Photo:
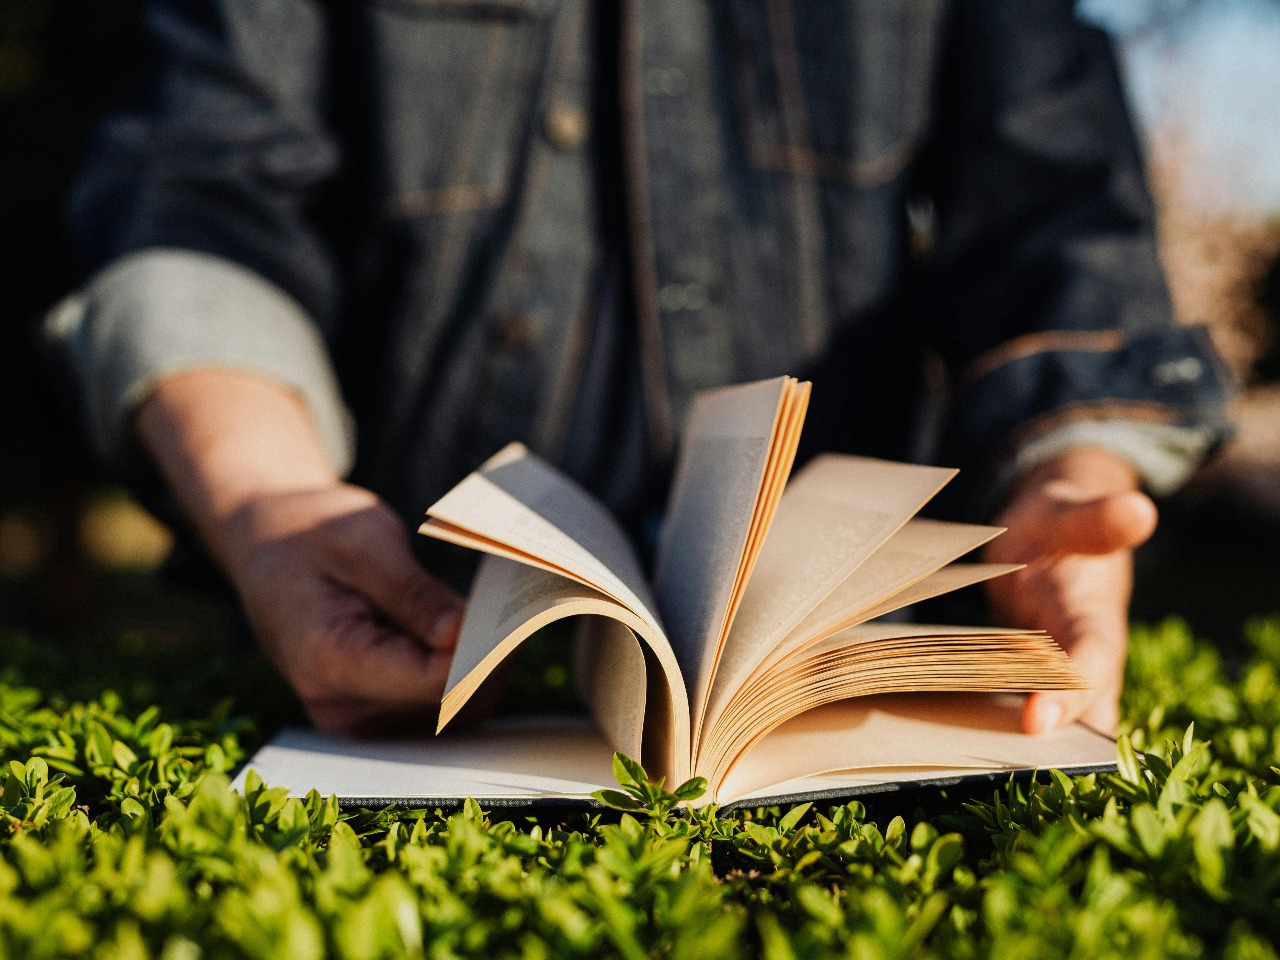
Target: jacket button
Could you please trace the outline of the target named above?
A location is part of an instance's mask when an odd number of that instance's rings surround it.
[[[678,97],[685,95],[689,89],[688,77],[685,71],[677,67],[653,67],[645,72],[645,90],[648,95],[655,97],[663,96]]]
[[[1200,380],[1204,373],[1204,363],[1196,357],[1184,357],[1180,359],[1167,361],[1157,365],[1151,370],[1151,378],[1155,385],[1162,387],[1171,387],[1179,385],[1192,383]]]
[[[705,285],[696,281],[685,284],[671,283],[662,285],[658,292],[658,300],[660,309],[665,312],[690,311],[700,311],[708,305],[709,293]]]
[[[512,312],[500,316],[497,321],[494,339],[498,347],[511,350],[524,350],[532,346],[541,332],[538,318],[527,312]]]
[[[562,103],[551,106],[544,119],[544,131],[549,141],[555,146],[561,149],[575,149],[582,146],[586,139],[589,131],[589,122],[586,112],[581,108],[573,104]]]

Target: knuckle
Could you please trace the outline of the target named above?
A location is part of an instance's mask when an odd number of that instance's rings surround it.
[[[414,570],[406,579],[401,592],[410,608],[420,616],[428,616],[461,603],[451,590],[439,581],[419,570]]]

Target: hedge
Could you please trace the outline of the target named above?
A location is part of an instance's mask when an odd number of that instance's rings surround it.
[[[254,656],[170,647],[125,637],[112,649],[50,648],[22,635],[0,639],[0,871],[0,956],[216,958],[547,957],[1001,957],[1276,957],[1280,908],[1280,620],[1253,622],[1233,664],[1176,621],[1134,632],[1117,774],[1007,784],[976,797],[932,796],[897,814],[857,804],[686,814],[667,791],[641,784],[623,764],[616,804],[636,809],[539,821],[487,813],[470,802],[461,811],[341,810],[327,798],[288,799],[283,790],[254,781],[242,798],[228,789],[228,775],[294,706]]]

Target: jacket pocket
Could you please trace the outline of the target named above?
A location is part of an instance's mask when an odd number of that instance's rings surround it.
[[[927,127],[942,3],[935,0],[728,0],[719,7],[727,38],[741,133],[752,166],[869,186],[888,181],[903,169]]]
[[[499,206],[507,195],[529,125],[537,76],[543,65],[550,0],[377,0],[369,6],[371,54],[376,103],[383,114],[373,119],[381,152],[378,164],[384,215],[399,218],[481,211]]]
[[[375,0],[376,5],[412,15],[416,14],[470,16],[525,16],[545,13],[552,5],[555,0]]]

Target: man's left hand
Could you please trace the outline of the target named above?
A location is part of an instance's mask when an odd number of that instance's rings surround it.
[[[1066,650],[1089,686],[1088,690],[1039,692],[1030,695],[1022,712],[1022,727],[1029,733],[1047,732],[1077,719],[1103,732],[1112,733],[1117,723],[1128,636],[1128,607],[1132,589],[1133,549],[1147,540],[1156,528],[1157,512],[1154,503],[1139,490],[1138,478],[1128,462],[1103,448],[1077,446],[1041,463],[1019,482],[996,523],[1009,529],[986,549],[984,559],[993,563],[1025,563],[1027,568],[992,581],[987,588],[998,620],[1017,627],[1045,629]]]

